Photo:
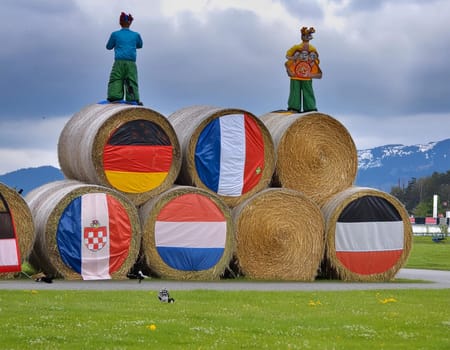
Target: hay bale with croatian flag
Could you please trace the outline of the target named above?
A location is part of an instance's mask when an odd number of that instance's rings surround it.
[[[25,198],[29,206],[34,219],[36,230],[32,249],[28,260],[36,270],[42,272],[48,276],[70,279],[96,280],[103,279],[119,279],[126,278],[127,273],[136,260],[139,250],[141,235],[139,219],[137,209],[131,201],[119,192],[103,186],[85,184],[74,180],[63,180],[46,184],[31,191]]]
[[[61,169],[66,178],[88,183],[109,187],[124,194],[138,206],[153,196],[171,187],[178,175],[181,165],[181,154],[179,142],[176,134],[166,117],[155,111],[144,107],[122,104],[93,104],[87,106],[74,115],[66,124],[60,135],[58,145],[58,156]]]
[[[239,109],[223,108],[208,106],[191,106],[176,111],[168,117],[174,128],[180,141],[183,155],[181,172],[176,182],[177,184],[197,187],[208,190],[220,196],[226,204],[232,207],[238,204],[250,196],[267,187],[271,180],[275,165],[273,141],[269,132],[262,122],[256,117],[247,111]]]
[[[29,208],[27,204],[20,194],[15,190],[0,182],[0,278],[5,279],[12,278],[21,271],[21,265],[25,260],[26,256],[30,253],[34,234],[34,222]]]
[[[326,224],[326,252],[322,272],[325,277],[342,279],[348,281],[386,281],[391,280],[406,262],[412,248],[412,228],[407,211],[404,207],[395,197],[376,189],[355,186],[342,191],[329,200],[322,208]]]
[[[236,251],[235,255],[238,272],[251,279],[272,280],[292,280],[311,281],[315,279],[324,253],[324,219],[318,206],[310,199],[298,191],[282,188],[268,188],[252,196],[235,208],[232,212],[236,230]]]
[[[328,198],[352,185],[356,177],[358,163],[356,146],[348,130],[336,119],[328,115],[317,112],[300,113],[272,112],[259,116],[272,135],[275,145],[277,162],[272,185],[289,188],[302,192],[312,199],[321,207]]]
[[[211,280],[218,279],[228,267],[232,257],[234,246],[234,232],[230,209],[218,196],[202,189],[189,186],[175,186],[145,203],[139,210],[143,232],[142,251],[149,268],[156,276],[169,279],[188,280]]]

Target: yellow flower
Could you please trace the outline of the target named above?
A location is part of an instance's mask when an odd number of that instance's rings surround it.
[[[320,301],[319,300],[315,301],[314,300],[310,300],[308,304],[310,306],[317,306],[322,305]]]
[[[380,299],[379,302],[383,304],[391,303],[396,302],[398,301],[396,299],[391,297],[391,298]]]
[[[152,325],[148,325],[147,328],[152,331],[156,330],[156,325],[154,324],[150,324]]]

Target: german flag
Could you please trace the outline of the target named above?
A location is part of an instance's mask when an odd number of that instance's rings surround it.
[[[132,193],[141,193],[149,191],[161,185],[168,174],[172,163],[173,149],[168,136],[159,125],[147,120],[134,120],[124,124],[113,132],[103,150],[103,165],[106,177],[110,184],[115,188],[123,192]]]

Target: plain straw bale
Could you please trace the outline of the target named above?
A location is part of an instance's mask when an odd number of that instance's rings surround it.
[[[295,190],[280,188],[269,188],[258,193],[249,198],[233,210],[233,218],[236,229],[236,263],[241,273],[251,279],[276,280],[292,280],[311,281],[315,279],[324,253],[324,222],[322,214],[318,206],[306,196]]]
[[[273,186],[279,186],[294,189],[304,193],[320,206],[324,204],[326,199],[352,185],[356,177],[358,164],[357,151],[353,139],[345,127],[336,119],[323,113],[313,112],[299,114],[295,113],[291,114],[271,112],[260,117],[270,132],[274,140],[277,162],[274,177]]]

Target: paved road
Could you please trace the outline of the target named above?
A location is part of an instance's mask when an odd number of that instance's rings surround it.
[[[55,280],[52,284],[36,282],[32,280],[6,280],[0,281],[0,290],[113,290],[153,290],[158,291],[162,288],[166,288],[170,291],[175,290],[216,290],[229,291],[233,290],[264,291],[332,291],[384,289],[450,289],[450,271],[423,270],[409,269],[401,269],[396,277],[403,281],[369,283],[330,281],[300,282],[275,282],[224,280],[211,282],[181,281],[172,281],[156,279],[147,279],[140,283],[136,280],[126,280],[120,281],[116,280],[98,281],[75,281]],[[405,278],[412,282],[404,282]]]

